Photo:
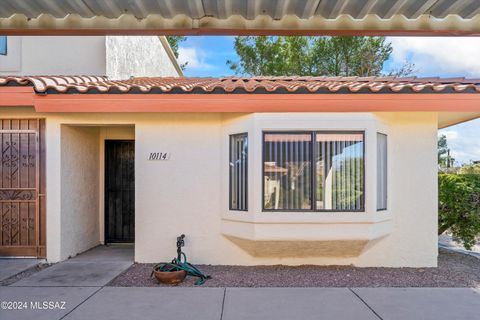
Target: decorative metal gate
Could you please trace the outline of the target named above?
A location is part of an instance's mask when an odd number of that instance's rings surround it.
[[[0,119],[0,145],[1,149],[0,180],[0,256],[31,256],[46,257],[45,212],[45,154],[44,141],[45,123],[43,119]]]

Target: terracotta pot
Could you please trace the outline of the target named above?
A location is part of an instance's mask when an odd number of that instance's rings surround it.
[[[185,270],[175,271],[169,272],[165,272],[154,270],[154,274],[156,279],[161,283],[173,285],[177,285],[181,283],[185,278],[187,274]]]

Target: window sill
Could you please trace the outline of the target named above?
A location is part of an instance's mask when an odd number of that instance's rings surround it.
[[[314,221],[301,220],[297,219],[288,221],[253,219],[245,219],[238,219],[222,218],[221,233],[227,238],[253,256],[263,257],[268,256],[273,252],[283,257],[294,257],[298,254],[308,252],[308,256],[336,256],[349,257],[358,256],[366,245],[371,242],[388,235],[393,227],[389,218],[368,217],[354,221],[345,217],[334,219],[318,218]]]
[[[309,223],[332,224],[367,224],[383,222],[391,219],[391,218],[387,210],[384,211],[376,212],[359,212],[355,211],[345,212],[340,212],[320,211],[314,212],[310,211],[306,212],[291,212],[293,211],[272,212],[274,211],[254,213],[249,212],[227,211],[222,217],[223,220],[254,223],[265,224],[305,224]]]

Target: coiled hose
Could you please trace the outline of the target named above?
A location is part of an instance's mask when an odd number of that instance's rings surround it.
[[[211,276],[203,274],[200,270],[193,265],[187,262],[187,257],[182,251],[180,254],[181,259],[174,258],[171,263],[160,263],[154,266],[153,270],[164,272],[180,271],[183,270],[187,272],[187,274],[199,278],[195,283],[195,285],[201,285],[205,283],[205,281],[211,278]],[[182,258],[183,256],[183,262]],[[153,271],[152,274],[153,276]]]

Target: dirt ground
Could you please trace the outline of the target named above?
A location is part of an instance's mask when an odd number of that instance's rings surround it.
[[[480,287],[480,259],[475,257],[440,249],[438,264],[438,268],[361,268],[349,266],[319,266],[307,265],[294,267],[278,265],[274,266],[234,266],[200,265],[196,266],[204,273],[210,275],[212,279],[207,280],[203,287]],[[150,276],[153,264],[135,264],[113,280],[108,286],[133,287],[148,287],[163,286]],[[197,278],[187,276],[186,280],[178,286],[193,286]]]

